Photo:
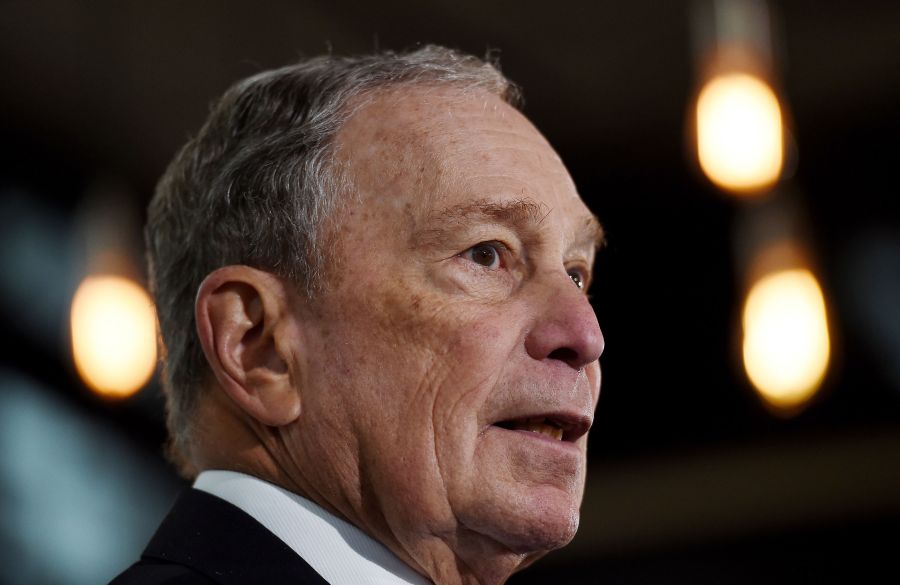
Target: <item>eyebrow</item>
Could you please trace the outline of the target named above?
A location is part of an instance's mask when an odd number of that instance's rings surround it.
[[[445,240],[448,232],[472,221],[487,221],[513,227],[528,228],[536,230],[552,211],[550,207],[527,198],[498,202],[484,199],[473,202],[451,206],[430,213],[425,220],[423,229],[414,231],[414,240],[425,245],[436,245]],[[578,245],[588,246],[595,250],[605,245],[605,233],[602,225],[593,214],[586,216],[574,235],[574,242]]]
[[[604,228],[597,218],[592,214],[585,218],[583,226],[577,239],[588,243],[595,251],[604,247],[607,242]]]

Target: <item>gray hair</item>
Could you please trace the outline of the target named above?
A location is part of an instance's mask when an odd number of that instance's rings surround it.
[[[388,52],[356,57],[321,56],[276,70],[263,72],[235,84],[214,104],[203,128],[177,154],[158,184],[149,208],[145,232],[151,287],[156,300],[164,351],[163,386],[166,396],[171,457],[185,466],[193,411],[209,370],[195,329],[194,297],[203,279],[216,268],[239,263],[266,270],[292,281],[312,299],[322,280],[323,224],[335,209],[346,184],[334,160],[334,139],[342,126],[367,95],[407,86],[447,86],[467,90],[482,89],[518,106],[519,93],[492,62],[434,45],[403,53]]]

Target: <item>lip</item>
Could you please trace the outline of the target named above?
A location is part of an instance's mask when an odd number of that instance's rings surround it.
[[[588,432],[593,422],[592,417],[576,411],[564,410],[563,411],[522,413],[517,413],[511,416],[501,418],[492,422],[487,426],[510,432],[517,432],[559,444],[574,443]],[[545,418],[563,430],[563,435],[561,440],[554,439],[545,435],[519,429],[512,429],[501,425],[513,421],[531,419]]]
[[[558,440],[543,434],[524,430],[504,428],[496,425],[489,425],[485,430],[485,437],[494,437],[526,451],[531,455],[551,456],[559,464],[565,461],[572,462],[583,460],[584,452],[578,443]]]

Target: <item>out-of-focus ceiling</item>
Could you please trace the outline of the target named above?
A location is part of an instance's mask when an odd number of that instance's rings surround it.
[[[316,1],[145,3],[56,1],[5,1],[0,8],[1,123],[69,147],[69,155],[100,167],[110,167],[148,187],[182,140],[199,126],[208,103],[233,81],[254,71],[287,63],[301,55],[366,51],[376,47],[400,49],[422,42],[437,42],[481,54],[496,49],[507,73],[525,87],[527,111],[566,155],[592,157],[609,150],[635,152],[656,164],[681,165],[681,125],[692,84],[689,2],[488,2],[462,1],[416,2],[400,0],[350,3]],[[900,93],[900,4],[885,2],[831,2],[793,1],[780,5],[782,70],[793,111],[807,123],[835,123],[863,104],[896,99]]]

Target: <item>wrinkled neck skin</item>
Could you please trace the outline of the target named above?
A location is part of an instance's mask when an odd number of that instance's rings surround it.
[[[435,538],[433,544],[423,539],[417,552],[421,557],[421,562],[417,563],[413,560],[403,559],[414,568],[425,575],[435,584],[499,585],[507,581],[512,573],[537,557],[530,559],[525,555],[515,554],[486,537],[472,533],[463,527],[458,537],[451,540],[456,549],[441,539]]]
[[[311,478],[302,467],[295,466],[295,459],[285,445],[284,430],[264,426],[243,415],[222,392],[208,392],[199,406],[196,420],[201,421],[193,430],[190,456],[198,470],[217,469],[236,471],[259,478],[302,496],[356,526],[389,549],[405,563],[437,585],[501,585],[516,571],[533,562],[548,551],[525,554],[515,553],[494,540],[460,526],[437,533],[430,532],[424,527],[417,533],[390,526],[382,513],[371,504],[365,505],[367,497],[362,490],[358,476],[352,480],[330,481],[326,474]],[[354,494],[330,486],[357,486]]]

